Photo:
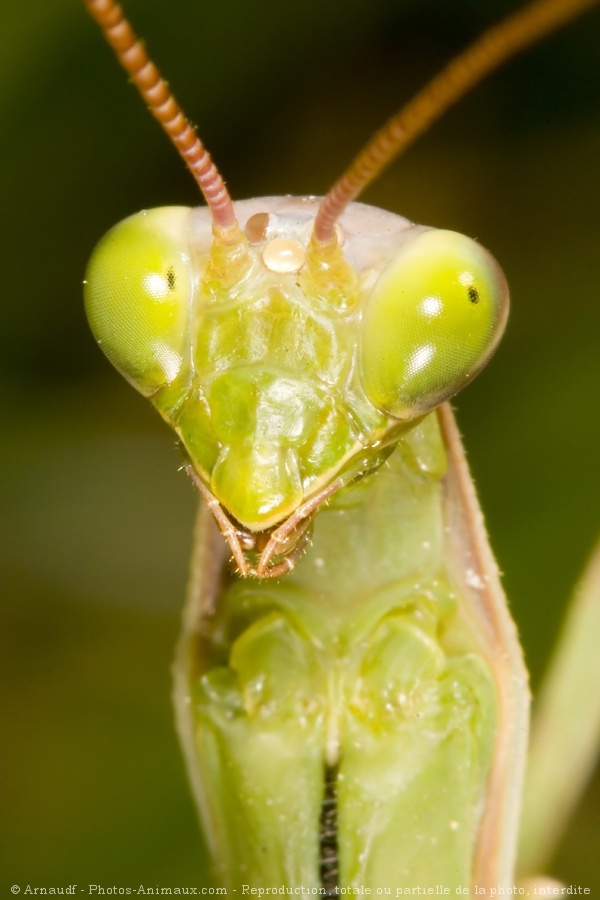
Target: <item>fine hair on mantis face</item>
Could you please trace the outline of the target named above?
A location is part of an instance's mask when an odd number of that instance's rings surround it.
[[[94,253],[86,277],[86,306],[93,332],[109,358],[174,428],[185,451],[185,466],[227,543],[234,563],[232,572],[202,512],[190,594],[176,670],[176,707],[188,768],[219,878],[231,888],[247,876],[255,886],[318,884],[329,893],[342,884],[361,885],[478,884],[488,891],[511,884],[527,701],[518,644],[504,604],[449,410],[434,411],[474,377],[494,352],[506,322],[508,295],[503,273],[481,245],[453,232],[426,228],[372,208],[350,204],[383,166],[489,70],[590,4],[545,1],[531,5],[487,33],[395,116],[323,199],[273,197],[233,204],[218,173],[114,2],[86,0],[121,60],[193,173],[209,207],[195,211],[177,206],[134,215],[109,233]],[[286,793],[292,771],[304,786],[301,802]],[[294,819],[273,831],[274,805]],[[423,842],[424,834],[440,856],[432,865]],[[433,823],[426,800],[432,793],[438,799]],[[283,742],[270,753],[264,768],[264,747],[274,740]],[[347,553],[357,551],[354,572]],[[404,851],[391,859],[399,841]]]

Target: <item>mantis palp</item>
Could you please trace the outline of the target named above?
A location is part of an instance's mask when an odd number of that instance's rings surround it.
[[[518,644],[505,609],[448,408],[431,413],[476,374],[494,350],[506,319],[506,288],[501,271],[478,245],[450,232],[436,232],[365,207],[346,205],[394,151],[489,68],[495,52],[502,59],[547,30],[546,20],[556,6],[558,23],[568,15],[561,5],[547,2],[493,32],[413,106],[322,206],[316,200],[260,200],[234,206],[112,3],[88,0],[126,64],[191,161],[213,215],[176,208],[143,213],[114,228],[99,246],[88,270],[87,306],[94,333],[117,368],[157,406],[187,448],[186,466],[230,547],[240,578],[230,574],[206,510],[201,515],[189,603],[176,673],[177,710],[187,761],[220,879],[230,888],[310,885],[331,892],[341,885],[386,889],[441,885],[453,891],[477,885],[487,892],[511,886],[527,715],[527,693]],[[310,375],[314,387],[299,386]]]

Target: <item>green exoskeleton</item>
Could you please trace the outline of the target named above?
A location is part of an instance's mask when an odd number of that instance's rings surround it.
[[[114,227],[97,246],[86,274],[86,309],[94,335],[111,362],[157,409],[179,437],[187,470],[202,496],[189,594],[175,667],[175,701],[178,724],[191,781],[219,882],[231,890],[250,888],[315,892],[507,890],[518,876],[536,876],[552,836],[546,822],[565,808],[564,779],[547,773],[556,759],[543,739],[534,744],[535,763],[526,804],[520,867],[514,869],[530,710],[526,672],[448,403],[480,371],[497,347],[507,319],[508,293],[503,273],[485,248],[463,235],[413,224],[402,217],[352,201],[390,159],[468,88],[510,55],[592,3],[541,0],[490,31],[445,70],[377,135],[326,198],[261,198],[232,204],[218,172],[113,0],[85,0],[148,104],[184,157],[208,202],[205,208],[173,207],[140,212]],[[571,648],[574,636],[559,659],[560,685],[550,692],[544,711],[546,728],[569,693],[586,683]],[[600,614],[588,598],[598,591],[593,576],[572,616],[571,634],[590,633]],[[566,783],[575,790],[592,755],[600,712],[591,700],[584,751]],[[553,780],[554,792],[538,776]]]

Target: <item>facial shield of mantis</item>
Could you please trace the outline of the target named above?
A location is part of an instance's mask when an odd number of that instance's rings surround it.
[[[232,204],[218,172],[115,3],[110,0],[85,0],[152,110],[185,158],[207,200],[207,208],[172,207],[141,212],[114,227],[97,246],[86,273],[86,310],[95,337],[111,362],[157,409],[179,438],[187,470],[201,497],[191,581],[175,668],[175,706],[187,766],[218,881],[230,891],[399,892],[505,891],[515,884],[515,859],[527,740],[529,699],[521,651],[498,578],[448,400],[472,380],[496,350],[508,316],[508,292],[503,273],[485,248],[463,235],[414,224],[397,215],[352,201],[388,160],[490,69],[585,6],[548,0],[525,9],[483,36],[381,131],[325,198],[261,198]],[[520,875],[535,876],[548,838],[539,822],[539,788],[532,796]]]

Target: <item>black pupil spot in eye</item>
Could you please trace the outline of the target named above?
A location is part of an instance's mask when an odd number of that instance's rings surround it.
[[[169,268],[167,272],[167,279],[168,289],[172,292],[175,288],[176,280],[175,273],[173,268]]]
[[[468,296],[471,303],[475,304],[479,302],[479,294],[476,288],[472,287],[468,287]]]

